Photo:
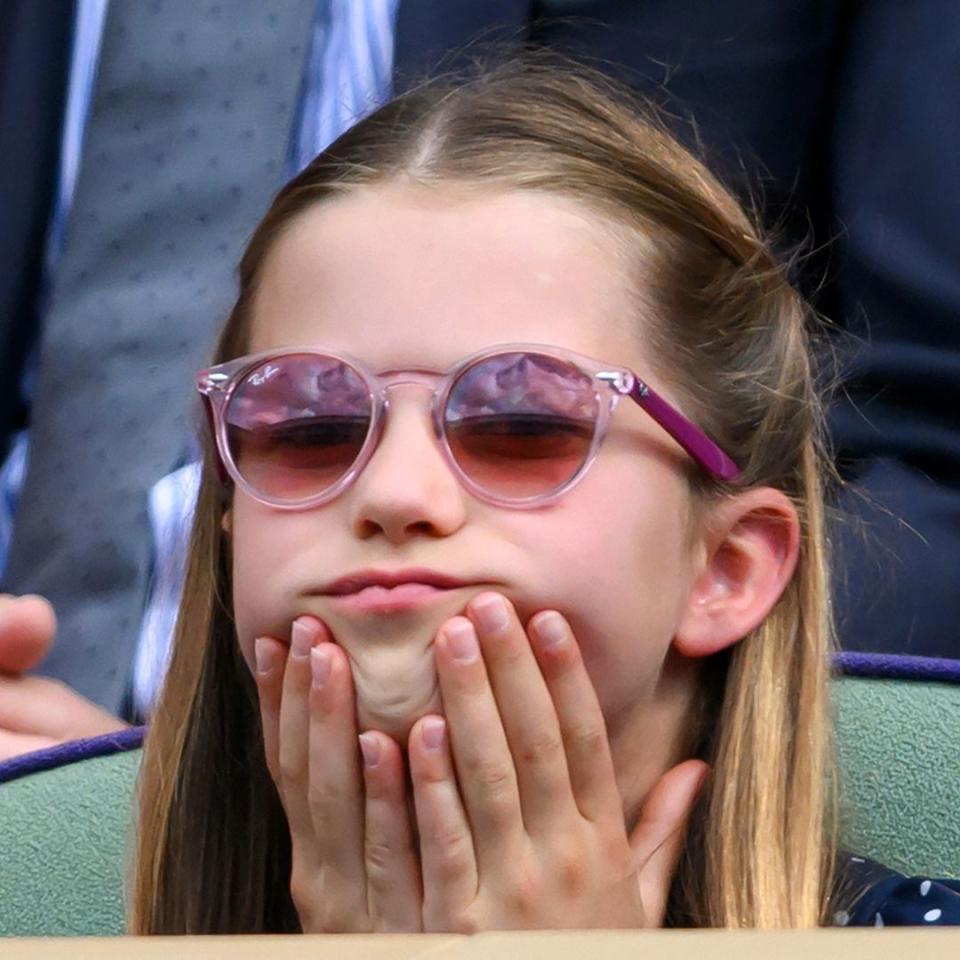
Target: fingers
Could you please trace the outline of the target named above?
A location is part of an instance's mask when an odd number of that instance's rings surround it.
[[[271,638],[257,638],[255,649],[266,761],[281,798],[290,829],[295,868],[290,887],[296,903],[303,906],[308,920],[316,923],[316,931],[365,929],[367,909],[363,859],[363,800],[351,676],[345,653],[333,642],[326,626],[314,617],[303,616],[294,621],[289,648]]]
[[[421,880],[405,798],[404,766],[398,746],[385,734],[369,731],[358,741],[351,670],[346,655],[320,621],[306,615],[294,621],[289,648],[270,637],[257,638],[255,647],[266,760],[286,811],[293,849],[292,894],[306,932],[339,932],[369,930],[414,931],[421,930]],[[361,770],[361,745],[366,762]]]
[[[457,780],[474,839],[479,873],[493,872],[520,849],[524,836],[517,777],[496,701],[491,688],[473,624],[464,617],[456,617],[446,623],[438,634],[435,645],[438,673]]]
[[[14,596],[3,594],[0,598],[0,674],[19,674],[33,668],[45,658],[49,651],[56,631],[56,616],[50,603],[44,598],[36,595]]]
[[[295,820],[304,833],[309,833],[309,810],[306,803],[306,788],[308,779],[309,742],[310,730],[309,699],[311,684],[311,651],[316,644],[329,640],[329,635],[324,625],[315,618],[306,616],[295,619],[291,629],[291,639],[282,682],[278,723],[278,764],[285,797],[288,802],[288,819]]]
[[[709,766],[701,760],[688,760],[667,771],[656,783],[645,800],[636,825],[630,835],[630,843],[640,875],[641,893],[645,917],[649,925],[660,926],[666,907],[666,898],[685,842],[689,817],[709,772]]]
[[[254,645],[257,664],[257,679],[266,763],[283,801],[292,834],[311,837],[313,832],[307,799],[309,735],[310,731],[309,698],[311,683],[310,651],[315,644],[330,639],[326,626],[314,617],[300,617],[294,622],[289,645],[270,637],[257,638]]]
[[[15,733],[0,729],[0,762],[19,756],[56,745],[61,741],[46,737]]]
[[[339,884],[352,887],[351,893],[366,907],[364,868],[364,794],[360,762],[351,671],[345,652],[334,643],[321,643],[311,653],[312,681],[309,704],[308,809],[319,859]]]
[[[279,714],[283,677],[287,654],[287,646],[272,637],[258,637],[253,644],[256,666],[255,680],[257,684],[266,764],[272,780],[279,789],[280,779],[278,751],[279,747]]]
[[[456,915],[477,896],[479,882],[471,828],[458,790],[445,721],[441,716],[427,715],[414,725],[409,738],[408,753],[419,834],[419,845],[424,895],[422,906],[425,930],[445,929],[445,919]]]
[[[416,932],[422,929],[421,916],[421,875],[406,804],[404,766],[399,747],[390,737],[376,731],[369,731],[360,735],[364,769],[365,792],[364,851],[368,908],[374,929],[397,932]]]
[[[532,618],[529,627],[537,660],[551,697],[560,729],[573,796],[580,813],[589,820],[623,823],[622,801],[617,788],[612,757],[601,707],[572,632],[565,619],[555,611],[543,611]]]
[[[614,769],[601,708],[569,625],[557,612],[545,611],[533,617],[526,631],[508,601],[498,594],[486,593],[475,598],[468,607],[469,622],[460,617],[450,621],[441,632],[473,622],[492,693],[483,694],[483,670],[457,669],[456,658],[443,655],[447,647],[442,638],[438,646],[438,666],[457,770],[461,774],[460,741],[465,741],[473,764],[482,763],[489,769],[505,762],[496,745],[505,741],[517,781],[524,828],[528,834],[549,837],[561,829],[565,819],[577,813],[591,820],[622,824],[622,803],[616,784]],[[483,713],[494,734],[458,736],[460,703],[484,703]],[[472,823],[475,817],[468,781],[459,779]],[[482,751],[487,759],[472,756]]]
[[[61,682],[47,678],[32,676],[0,677],[0,728],[8,732],[43,738],[52,742],[59,742],[101,735],[124,729],[129,725],[104,710]]]

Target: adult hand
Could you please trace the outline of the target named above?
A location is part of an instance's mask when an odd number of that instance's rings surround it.
[[[70,740],[88,737],[123,729],[129,726],[57,680],[23,674],[44,659],[52,644],[56,631],[56,617],[50,603],[42,597],[0,595],[0,761]]]
[[[43,597],[32,595],[18,597],[7,594],[0,594],[0,674],[21,674],[37,665],[49,652],[56,631],[57,621],[52,605]]]
[[[420,850],[414,850],[406,802],[402,757],[394,740],[374,730],[361,735],[365,769],[359,772],[350,667],[320,621],[300,617],[296,657],[275,639],[258,640],[260,693],[268,764],[291,821],[294,856],[291,890],[305,931],[410,930],[473,932],[486,929],[661,926],[672,879],[685,837],[688,816],[708,769],[702,761],[690,760],[666,772],[652,788],[628,837],[600,706],[568,626],[558,614],[542,612],[532,619],[527,635],[506,599],[489,593],[472,601],[465,616],[448,621],[437,636],[436,657],[446,716],[422,717],[411,730],[408,751]],[[483,612],[493,604],[502,606],[499,627]],[[310,688],[310,659],[321,682]],[[545,627],[551,622],[561,629],[552,636]]]

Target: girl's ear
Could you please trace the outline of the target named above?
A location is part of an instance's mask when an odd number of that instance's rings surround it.
[[[785,494],[770,486],[750,490],[722,502],[713,508],[700,543],[701,565],[692,586],[674,638],[675,648],[686,657],[703,657],[718,652],[741,639],[762,622],[776,603],[794,573],[799,553],[799,521],[793,504]]]
[[[224,509],[221,519],[221,527],[223,532],[228,536],[232,534],[232,509],[228,507]]]

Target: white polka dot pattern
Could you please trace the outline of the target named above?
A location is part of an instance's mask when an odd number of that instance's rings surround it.
[[[860,857],[846,857],[846,864],[841,866],[842,886],[857,893],[852,903],[843,892],[837,894],[832,917],[834,926],[873,927],[938,925],[960,925],[960,878],[941,878],[907,877],[877,862]]]

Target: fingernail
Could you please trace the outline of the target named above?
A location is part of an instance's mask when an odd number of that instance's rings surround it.
[[[457,621],[446,627],[444,631],[451,652],[455,660],[462,663],[469,663],[479,658],[479,647],[473,626],[467,621]]]
[[[311,624],[302,618],[299,618],[293,622],[291,636],[291,654],[300,660],[309,656],[314,636],[314,632]]]
[[[366,732],[359,735],[359,741],[364,762],[364,766],[369,769],[375,767],[379,761],[381,753],[381,749],[379,741],[371,732]]]
[[[423,721],[421,732],[424,748],[431,751],[436,751],[443,745],[446,727],[445,719],[438,717],[429,717]]]
[[[499,596],[486,596],[471,604],[471,610],[477,618],[479,625],[484,632],[493,634],[498,633],[505,629],[509,622],[509,614],[505,600]]]
[[[567,640],[567,631],[565,621],[559,613],[551,611],[540,616],[535,623],[536,632],[542,641],[541,647],[546,650],[558,649]]]
[[[315,687],[320,688],[324,685],[329,676],[331,667],[331,661],[330,652],[326,645],[312,648],[310,655],[311,659],[312,682]]]
[[[267,638],[261,637],[254,640],[254,654],[257,671],[261,675],[266,676],[273,670],[277,659],[275,651]]]

